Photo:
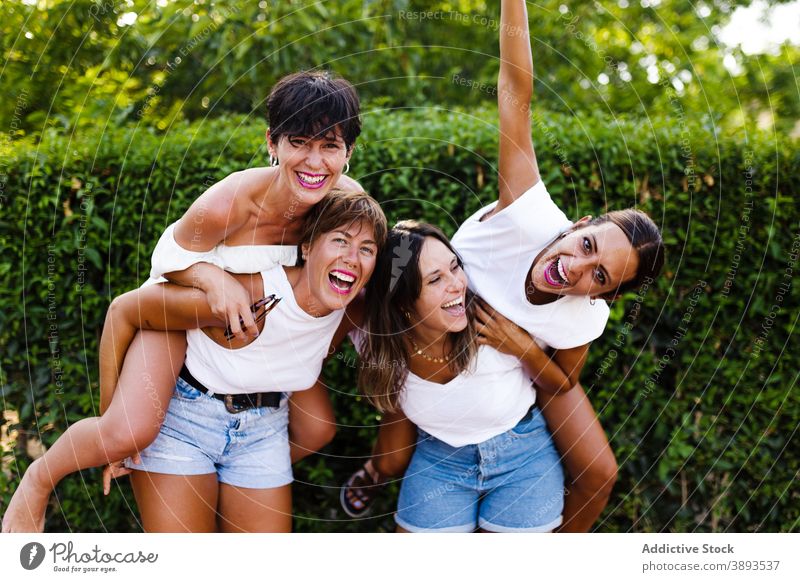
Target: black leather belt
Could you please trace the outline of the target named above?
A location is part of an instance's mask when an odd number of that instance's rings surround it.
[[[227,411],[232,414],[238,413],[249,409],[262,407],[279,408],[282,395],[282,392],[271,392],[236,394],[221,394],[213,393],[195,378],[192,375],[184,364],[179,375],[186,382],[201,392],[221,401],[224,403]]]

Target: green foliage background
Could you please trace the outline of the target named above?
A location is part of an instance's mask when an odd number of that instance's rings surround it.
[[[795,141],[755,132],[720,138],[714,129],[673,117],[629,121],[590,114],[571,116],[539,111],[532,124],[543,176],[554,197],[571,218],[636,205],[650,213],[663,228],[669,254],[665,274],[645,292],[615,303],[606,334],[594,344],[582,378],[621,464],[620,480],[599,529],[603,531],[797,531],[800,523],[800,493],[792,485],[800,472],[797,320],[800,304],[796,281],[800,243],[800,211],[792,195],[800,184],[800,148]],[[265,164],[264,123],[244,115],[177,123],[165,133],[146,126],[102,127],[19,142],[2,150],[5,169],[0,237],[4,254],[0,269],[0,357],[3,409],[19,411],[19,422],[14,449],[4,452],[0,483],[0,507],[5,507],[20,472],[30,463],[25,443],[36,436],[49,445],[72,422],[98,412],[97,344],[106,308],[112,297],[141,283],[149,269],[149,255],[159,234],[212,182],[238,169]],[[375,107],[364,112],[365,132],[352,159],[352,174],[383,203],[391,220],[413,217],[439,224],[451,235],[464,217],[496,198],[497,116],[493,109],[388,111]],[[391,531],[392,494],[385,497],[374,518],[351,522],[338,508],[338,486],[369,451],[379,416],[355,394],[355,357],[351,350],[332,359],[326,371],[340,426],[334,443],[296,468],[295,527],[298,531]],[[124,481],[104,499],[97,469],[64,480],[48,512],[47,531],[140,531],[130,489]]]
[[[70,131],[99,123],[142,122],[165,129],[176,119],[200,119],[210,114],[263,112],[267,88],[290,71],[319,67],[337,70],[356,85],[365,101],[397,107],[412,107],[434,103],[469,106],[492,103],[495,97],[484,91],[465,91],[451,81],[454,75],[492,87],[497,77],[499,2],[480,0],[41,0],[32,3],[13,0],[0,3],[0,79],[9,92],[0,103],[0,128],[29,136],[52,126]],[[528,5],[540,101],[548,110],[565,112],[603,110],[610,114],[646,116],[671,111],[666,88],[676,87],[688,115],[704,117],[724,127],[740,128],[756,122],[791,132],[800,113],[795,73],[800,49],[796,44],[785,43],[773,53],[750,55],[720,42],[720,33],[738,6],[749,6],[753,0],[688,0],[571,2],[542,0]],[[769,0],[771,6],[785,0]]]

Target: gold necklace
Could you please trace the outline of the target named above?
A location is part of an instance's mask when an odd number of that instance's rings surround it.
[[[448,363],[450,358],[447,354],[443,357],[437,357],[431,356],[427,354],[421,349],[417,345],[413,338],[409,338],[411,342],[414,353],[418,355],[431,362],[439,364]]]

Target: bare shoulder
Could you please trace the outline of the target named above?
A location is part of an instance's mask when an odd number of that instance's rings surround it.
[[[207,250],[224,240],[232,233],[246,224],[253,210],[253,201],[255,196],[266,188],[272,172],[271,168],[254,168],[232,173],[216,183],[211,184],[203,194],[199,196],[178,222],[175,237],[178,242],[194,250]]]
[[[276,171],[276,169],[268,167],[258,167],[254,168],[250,168],[238,171],[231,174],[226,178],[237,184],[240,188],[258,188],[263,190],[265,186],[272,178]]]
[[[366,191],[359,182],[350,177],[342,174],[336,184],[336,188],[343,190],[350,191],[357,191],[361,192]]]
[[[213,196],[222,198],[226,197],[237,198],[245,197],[250,198],[257,194],[264,192],[273,176],[274,172],[273,168],[251,168],[232,173],[213,185],[206,191]]]
[[[272,168],[253,168],[232,173],[209,187],[198,199],[196,203],[200,203],[206,213],[226,217],[235,220],[237,216],[246,216],[249,211],[249,203],[258,193],[263,193],[271,178]]]

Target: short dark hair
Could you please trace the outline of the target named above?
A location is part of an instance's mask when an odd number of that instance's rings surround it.
[[[344,225],[349,225],[355,222],[364,221],[372,227],[375,240],[379,253],[386,243],[388,226],[387,221],[379,203],[364,191],[346,191],[334,188],[306,213],[303,230],[300,237],[299,247],[305,244],[312,245],[319,237]],[[303,263],[301,251],[298,255],[298,266]]]
[[[659,228],[649,216],[640,210],[629,208],[628,209],[613,211],[594,218],[587,225],[597,225],[610,222],[616,225],[623,231],[633,248],[637,251],[639,262],[637,271],[633,278],[620,284],[615,294],[619,294],[640,288],[647,279],[653,280],[658,276],[663,267],[665,260],[665,249]]]
[[[267,101],[270,136],[273,143],[277,144],[281,137],[288,135],[311,137],[323,137],[334,131],[339,130],[349,152],[361,132],[360,103],[356,89],[345,79],[338,77],[327,71],[302,71],[282,77],[272,88]]]

